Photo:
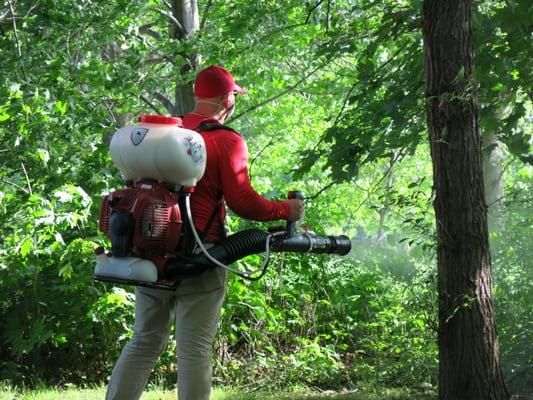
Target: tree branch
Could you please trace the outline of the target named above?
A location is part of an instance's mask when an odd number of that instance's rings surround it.
[[[151,102],[148,98],[143,95],[145,94],[141,94],[140,97],[141,100],[146,104],[159,115],[163,114],[162,113],[160,109]]]
[[[161,40],[161,35],[157,32],[151,29],[155,24],[156,23],[150,23],[144,25],[139,28],[139,32],[150,36],[157,40]]]
[[[498,177],[497,180],[498,182],[501,179],[508,168],[513,162],[515,160],[511,159],[502,167],[501,172]]]
[[[252,179],[252,168],[254,164],[254,163],[263,153],[267,148],[271,146],[277,142],[282,138],[279,137],[272,137],[266,145],[253,157],[249,163],[249,169],[248,167],[250,179]]]
[[[107,109],[111,118],[113,123],[117,126],[119,126],[117,118],[112,108],[108,103],[108,102],[104,100],[103,103],[104,105]]]
[[[10,10],[5,11],[4,13],[0,15],[0,23],[3,23],[5,19],[6,20],[11,20],[11,21],[17,17],[17,16],[14,12],[14,8],[9,0]],[[34,9],[39,5],[39,1],[36,1],[36,2],[32,4],[24,16],[24,18],[28,17],[31,12]],[[8,14],[11,14],[11,18],[7,18]]]
[[[34,2],[30,8],[29,8],[24,17],[27,17],[31,12],[34,9],[39,5],[39,0],[37,0],[36,2],[35,0],[35,4]]]
[[[16,23],[16,17],[13,5],[11,0],[8,0],[8,3],[12,17],[13,31],[15,39],[17,52],[19,58],[19,60],[22,56],[20,45],[20,42],[18,36],[17,28]]]
[[[8,19],[5,17],[10,14],[10,10],[5,11],[3,14],[0,15],[0,23],[1,23],[5,20],[3,19]]]
[[[148,46],[153,53],[158,55],[169,63],[174,65],[174,61],[169,57],[162,52],[157,49],[148,39],[138,35],[135,36],[145,43],[147,47]]]
[[[26,17],[32,12],[34,8],[36,8],[39,4],[39,0],[36,1],[36,2],[32,4],[30,8],[29,7],[27,14],[26,12]]]
[[[204,9],[201,22],[200,23],[199,28],[200,32],[204,28],[207,21],[207,16],[210,9],[213,3],[213,1],[212,0],[208,0]]]
[[[266,149],[281,139],[277,137],[272,137],[269,141],[251,160],[249,164],[251,169],[251,167],[257,158],[258,159]]]
[[[324,192],[325,191],[333,186],[338,183],[338,180],[333,180],[333,181],[329,183],[319,190],[318,192],[311,196],[306,197],[306,201],[310,201],[314,199]]]
[[[303,23],[299,23],[280,27],[271,31],[266,33],[258,39],[256,40],[252,46],[253,47],[257,44],[270,37],[278,33],[291,29],[306,25],[309,22],[301,22]]]
[[[236,120],[248,113],[254,111],[259,108],[274,101],[288,93],[294,90],[301,84],[305,81],[312,75],[325,66],[326,65],[322,65],[317,67],[313,70],[307,74],[295,84],[287,87],[286,89],[279,93],[251,107],[239,114],[232,118],[228,122]]]
[[[31,195],[30,194],[27,189],[13,182],[7,180],[3,178],[0,178],[1,181],[20,190],[29,195]]]
[[[18,57],[21,68],[22,73],[26,82],[28,82],[27,74],[26,73],[23,62],[22,61],[22,55],[19,37],[18,38],[18,34],[16,22],[16,16],[14,8],[11,0],[8,0],[8,2],[10,10],[12,16],[12,20],[13,30]]]
[[[161,0],[162,3],[170,10],[172,10],[172,6],[169,2],[165,0]]]
[[[493,206],[497,203],[501,202],[505,197],[506,196],[502,196],[498,198],[489,204],[487,205],[487,209]]]
[[[319,0],[313,7],[308,10],[308,14],[306,18],[305,23],[306,24],[308,23],[313,12],[316,9],[322,4],[324,0]]]
[[[389,166],[381,178],[372,186],[370,190],[367,191],[367,195],[365,198],[352,213],[352,215],[355,215],[359,210],[362,206],[370,197],[375,191],[381,183],[389,174],[396,162],[403,158],[404,155],[403,152],[406,148],[403,148],[395,154],[389,165]]]
[[[154,56],[151,57],[144,60],[144,64],[147,65],[158,65],[164,63],[166,64],[168,61],[166,58],[154,55]]]
[[[308,13],[304,22],[302,22],[290,25],[283,26],[266,33],[255,41],[252,45],[253,47],[264,40],[276,34],[284,31],[302,26],[307,25],[314,10],[319,7],[324,0],[319,0],[314,6],[308,9]],[[329,6],[329,1],[328,4]]]
[[[158,13],[166,17],[171,23],[179,32],[181,36],[185,37],[187,33],[185,29],[181,23],[172,15],[172,13],[166,11],[155,7],[149,7],[147,8]]]
[[[331,4],[331,0],[328,0],[327,5],[326,25],[326,33],[329,32],[330,18]]]
[[[21,161],[21,166],[25,175],[26,180],[27,182],[28,190],[27,194],[28,192],[31,197],[32,193],[32,189],[29,178],[28,174],[25,167],[23,163]]]
[[[355,88],[360,85],[363,81],[357,81],[352,85],[344,98],[341,109],[331,127],[335,127],[340,120],[348,104],[348,101]],[[376,76],[378,72],[385,68],[390,62],[395,59],[398,54],[406,50],[403,48],[399,48],[387,61],[382,64],[376,69],[374,71],[368,80],[366,81],[367,83]],[[324,140],[324,134],[322,136],[313,148],[313,151],[316,151],[318,147]]]
[[[158,92],[154,92],[154,97],[162,103],[169,113],[169,114],[173,114],[175,107],[174,103],[170,100],[164,95]]]

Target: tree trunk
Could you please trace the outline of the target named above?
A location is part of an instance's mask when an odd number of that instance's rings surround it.
[[[487,210],[484,198],[479,127],[475,90],[471,80],[473,65],[473,55],[471,37],[471,0],[425,0],[422,6],[426,80],[427,116],[433,165],[435,199],[434,204],[437,222],[439,310],[439,400],[485,400],[508,399],[499,359],[499,351],[493,317],[491,264],[488,241]]]
[[[486,203],[488,207],[488,222],[489,232],[502,230],[504,226],[503,211],[503,199],[504,193],[503,176],[503,172],[501,164],[502,156],[501,150],[496,135],[487,133],[482,136],[482,162],[484,182],[485,196]]]
[[[199,58],[197,55],[183,54],[178,54],[187,62],[179,68],[181,77],[178,77],[175,90],[175,107],[173,115],[179,116],[184,115],[193,110],[194,106],[193,83],[191,80],[183,80],[187,73],[195,70],[199,63]],[[195,34],[199,28],[199,22],[197,0],[174,0],[172,3],[172,12],[177,21],[181,24],[181,28],[174,26],[174,40],[183,41]]]

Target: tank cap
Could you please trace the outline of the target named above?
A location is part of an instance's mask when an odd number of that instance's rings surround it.
[[[172,125],[176,126],[177,125],[181,126],[182,122],[181,118],[168,116],[158,115],[152,115],[142,114],[144,115],[140,115],[138,119],[140,123],[150,123],[157,124]]]

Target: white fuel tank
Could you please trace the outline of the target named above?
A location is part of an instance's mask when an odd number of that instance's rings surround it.
[[[162,182],[189,187],[195,186],[204,174],[207,160],[205,143],[201,135],[197,132],[180,127],[181,119],[156,115],[141,115],[139,119],[139,124],[127,126],[119,130],[113,135],[110,146],[111,159],[127,180],[137,181],[143,179],[152,179]]]
[[[96,259],[96,266],[94,270],[94,276],[101,279],[110,278],[151,283],[155,283],[158,278],[158,274],[156,266],[151,261],[133,257],[110,257],[104,254],[99,254]]]

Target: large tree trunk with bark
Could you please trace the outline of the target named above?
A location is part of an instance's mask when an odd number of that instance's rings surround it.
[[[172,3],[172,12],[175,19],[179,22],[179,26],[174,26],[174,38],[179,41],[183,41],[188,39],[198,31],[199,27],[199,21],[197,0],[174,0]],[[193,85],[191,80],[183,80],[183,78],[177,81],[175,92],[175,98],[173,115],[184,115],[193,110],[194,106]],[[179,69],[181,77],[185,77],[187,73],[195,70],[199,63],[199,58],[197,55],[185,54],[179,54],[186,61]]]
[[[508,399],[499,359],[499,351],[494,323],[491,281],[491,264],[488,241],[487,212],[484,195],[481,159],[481,149],[475,86],[472,81],[473,57],[471,29],[471,0],[425,0],[422,6],[426,79],[427,115],[433,164],[435,199],[434,204],[437,222],[439,313],[439,400],[493,400]]]

